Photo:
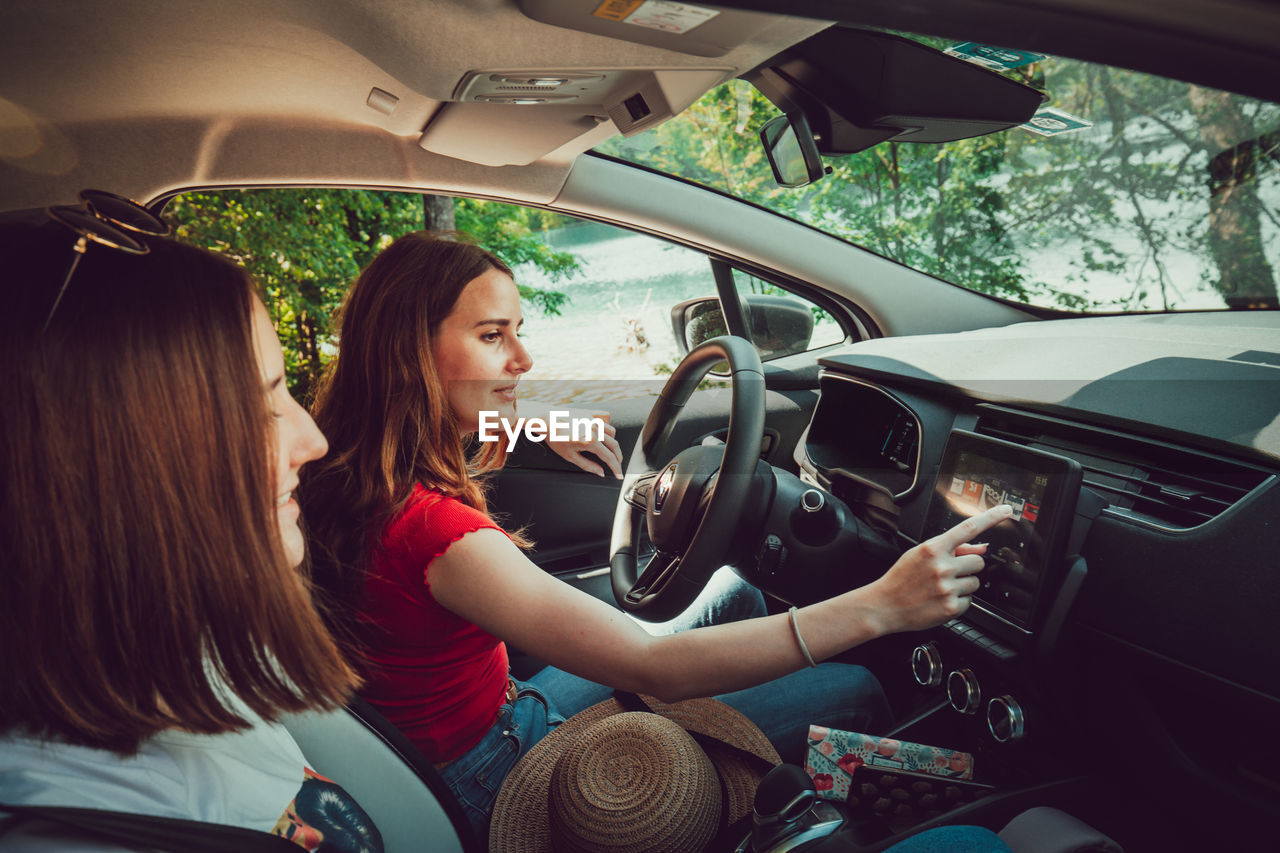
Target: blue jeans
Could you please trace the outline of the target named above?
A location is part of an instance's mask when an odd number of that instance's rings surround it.
[[[808,727],[813,724],[852,731],[872,733],[886,729],[891,719],[887,702],[876,678],[864,667],[838,663],[824,663],[816,667],[794,672],[764,684],[714,697],[747,716],[771,741],[783,762],[802,765],[806,754]],[[530,679],[530,684],[552,699],[556,711],[565,718],[611,697],[614,689],[548,666]]]
[[[1012,853],[1011,849],[998,835],[983,827],[971,826],[945,826],[922,832],[886,849],[884,853]]]
[[[517,682],[517,699],[500,707],[496,722],[475,747],[440,771],[443,779],[457,796],[470,823],[482,840],[487,837],[488,818],[502,782],[521,756],[565,719],[612,696],[614,689],[548,666],[525,682]],[[891,721],[887,702],[876,678],[863,667],[826,662],[758,686],[714,697],[742,712],[765,733],[786,763],[803,764],[810,723],[863,732],[879,731]],[[721,569],[689,610],[667,623],[639,623],[654,635],[765,614],[761,594],[727,569]]]
[[[534,685],[518,682],[515,703],[504,703],[500,708],[495,722],[478,743],[463,755],[440,770],[440,776],[454,794],[483,847],[487,838],[489,817],[501,785],[521,757],[565,719]]]

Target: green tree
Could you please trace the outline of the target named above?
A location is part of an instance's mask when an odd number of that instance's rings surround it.
[[[290,188],[186,193],[174,199],[165,211],[179,239],[225,254],[246,267],[262,287],[268,307],[280,333],[291,392],[307,400],[334,348],[330,320],[349,284],[380,250],[403,233],[424,228],[424,204],[421,195],[401,192]],[[556,282],[578,270],[572,253],[551,251],[529,227],[535,212],[499,203],[464,200],[456,205],[457,227],[513,266],[528,263],[541,268]],[[558,313],[567,298],[563,292],[520,286],[522,297],[547,313]]]
[[[992,295],[1073,309],[1114,308],[1174,308],[1186,302],[1187,290],[1208,283],[1234,308],[1276,305],[1276,288],[1264,223],[1280,228],[1280,213],[1266,205],[1261,189],[1280,175],[1280,107],[1194,87],[1181,82],[1053,57],[1007,73],[1044,92],[1050,105],[1094,123],[1093,130],[1045,138],[1021,129],[942,144],[884,143],[869,150],[829,160],[831,175],[800,191],[776,188],[757,142],[759,128],[779,111],[744,81],[732,81],[706,95],[677,118],[633,139],[609,141],[601,151],[723,190],[814,225],[916,269]],[[1116,296],[1117,283],[1129,290]]]
[[[1266,256],[1261,221],[1269,214],[1257,191],[1260,176],[1266,170],[1274,171],[1280,160],[1280,127],[1261,134],[1254,118],[1239,99],[1226,93],[1191,85],[1188,93],[1190,103],[1200,121],[1200,134],[1209,157],[1207,185],[1210,198],[1208,243],[1217,263],[1220,275],[1215,285],[1232,307],[1277,307],[1276,286],[1273,270]]]
[[[764,123],[779,112],[756,88],[742,81],[731,81],[709,92],[679,115],[651,130],[630,139],[616,137],[599,146],[598,151],[723,190],[738,197],[790,214],[794,213],[800,195],[776,185],[757,136]]]

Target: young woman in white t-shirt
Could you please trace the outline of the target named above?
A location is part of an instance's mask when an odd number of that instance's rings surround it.
[[[226,824],[285,836],[307,850],[381,851],[381,839],[366,813],[336,784],[312,772],[294,741],[274,720],[285,712],[341,706],[356,680],[318,617],[303,573],[304,544],[293,492],[301,466],[325,453],[327,442],[288,392],[280,343],[246,272],[223,258],[169,240],[143,238],[150,252],[131,255],[91,239],[74,267],[76,233],[58,221],[39,226],[0,226],[0,440],[3,499],[0,530],[0,804],[92,808]],[[16,850],[112,849],[109,842],[72,841],[51,824],[27,821],[4,833],[0,847]],[[72,226],[109,229],[71,211]]]

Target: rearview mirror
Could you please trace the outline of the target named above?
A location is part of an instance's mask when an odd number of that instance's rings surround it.
[[[1014,127],[1029,120],[1044,100],[1041,91],[907,38],[880,32],[835,25],[774,57],[744,77],[788,116],[804,115],[822,156],[838,156],[864,150],[885,141],[936,143],[973,137]]]
[[[808,306],[800,301],[783,296],[748,294],[744,298],[752,341],[762,361],[773,359],[807,350],[812,338],[815,317]],[[702,297],[678,303],[672,310],[673,331],[682,357],[706,340],[729,333],[717,297]]]
[[[817,146],[807,121],[801,112],[778,116],[766,123],[759,134],[776,182],[780,187],[795,188],[812,183],[822,177],[825,172]]]

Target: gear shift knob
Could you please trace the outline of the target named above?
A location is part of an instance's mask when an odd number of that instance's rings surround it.
[[[817,800],[812,781],[803,769],[794,765],[781,764],[770,770],[762,779],[757,788],[752,816],[753,826],[749,840],[749,849],[755,853],[762,853],[776,849],[785,839],[801,842],[797,835],[810,828],[814,822],[811,818]]]
[[[757,788],[754,803],[753,824],[758,827],[779,824],[793,823],[811,808],[817,798],[812,781],[803,769],[795,765],[781,764],[770,770],[762,779]]]

